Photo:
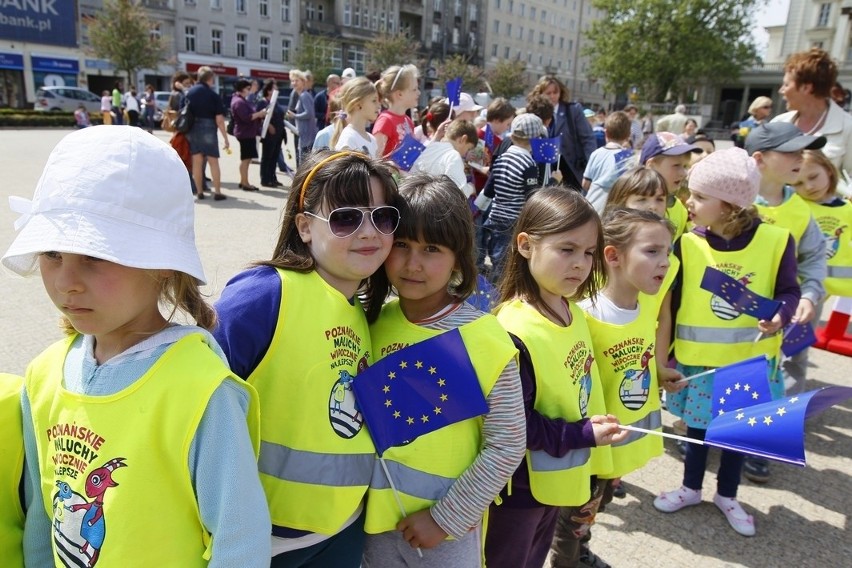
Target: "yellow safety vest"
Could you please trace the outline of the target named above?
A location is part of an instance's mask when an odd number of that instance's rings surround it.
[[[667,207],[666,216],[673,224],[675,228],[674,240],[676,240],[684,234],[686,230],[688,219],[688,212],[686,208],[679,199],[675,198],[673,203],[671,206]]]
[[[117,393],[105,396],[91,396],[69,392],[63,386],[63,365],[74,336],[58,342],[37,357],[28,368],[25,386],[32,410],[45,511],[52,520],[53,549],[56,566],[83,566],[98,563],[103,566],[125,566],[130,559],[139,566],[207,566],[213,542],[202,521],[188,466],[190,446],[212,393],[229,377],[250,393],[249,429],[256,447],[259,416],[257,400],[253,390],[235,377],[198,334],[190,334],[169,347],[149,371],[130,386]]]
[[[605,413],[604,399],[597,366],[594,359],[589,331],[582,311],[570,302],[572,324],[565,328],[550,321],[533,307],[519,300],[514,300],[500,306],[497,318],[506,330],[520,338],[529,352],[534,368],[536,387],[534,409],[545,417],[575,422],[592,415]],[[590,476],[597,473],[605,473],[612,469],[612,461],[609,447],[576,449],[559,458],[542,451],[527,451],[526,460],[529,471],[532,496],[540,503],[557,506],[574,506],[586,503],[590,497]],[[600,450],[598,461],[593,461],[592,450]]]
[[[827,294],[847,297],[852,296],[852,203],[845,201],[842,206],[831,207],[815,202],[807,201],[813,216],[825,239],[828,277],[824,283]]]
[[[680,260],[673,252],[669,254],[670,265],[663,282],[657,294],[653,295],[647,295],[640,292],[640,298],[650,299],[652,303],[654,312],[658,317],[664,299],[674,283],[680,267]]]
[[[595,358],[598,364],[607,411],[617,417],[621,423],[647,429],[658,429],[662,428],[656,365],[654,360],[655,336],[658,307],[651,296],[639,296],[639,316],[630,324],[620,325],[602,322],[586,312],[586,317],[594,347]],[[620,477],[643,466],[652,458],[663,453],[662,437],[631,431],[626,440],[612,445],[613,470],[605,477],[612,478]]]
[[[778,268],[790,233],[785,229],[761,223],[750,243],[742,250],[730,252],[711,249],[704,238],[692,233],[685,234],[681,239],[683,283],[681,304],[675,317],[675,353],[679,362],[686,365],[717,367],[727,365],[763,354],[771,359],[778,355],[782,339],[780,332],[754,343],[758,335],[757,319],[751,316],[740,314],[721,298],[701,288],[700,284],[706,267],[713,267],[746,284],[752,292],[768,298],[773,298]]]
[[[410,514],[430,507],[444,496],[455,481],[474,462],[482,447],[481,433],[482,418],[478,417],[453,424],[419,437],[409,444],[388,449],[383,456],[406,512]],[[488,397],[496,381],[508,363],[518,354],[509,336],[493,315],[486,314],[478,319],[458,328],[466,346],[484,395]],[[426,328],[409,322],[403,314],[397,300],[384,306],[381,316],[370,328],[372,343],[377,353],[383,356],[407,346],[439,335],[442,331]],[[372,534],[394,530],[398,522],[403,518],[383,469],[377,463],[368,492],[365,531]]]
[[[3,560],[3,565],[12,568],[24,568],[22,542],[24,523],[24,514],[21,504],[19,489],[23,471],[24,455],[21,407],[21,391],[23,384],[23,378],[13,375],[0,373],[0,447],[0,556]]]
[[[359,301],[352,303],[314,271],[303,273],[287,270],[277,270],[282,282],[282,295],[276,328],[267,352],[247,381],[257,389],[263,411],[261,422],[260,477],[266,493],[273,525],[331,535],[336,533],[361,505],[370,481],[375,455],[373,443],[363,425],[363,418],[355,404],[352,382],[360,370],[366,369],[373,355],[366,318]]]
[[[797,247],[812,217],[810,209],[805,205],[805,201],[798,194],[793,194],[788,200],[781,204],[776,206],[771,206],[756,204],[756,207],[763,221],[771,225],[777,226],[788,230],[793,237]]]

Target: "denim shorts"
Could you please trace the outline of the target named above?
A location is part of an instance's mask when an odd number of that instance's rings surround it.
[[[217,158],[220,156],[218,142],[218,128],[215,119],[205,118],[196,118],[193,123],[192,127],[187,135],[190,145],[191,154],[203,154],[204,156]]]

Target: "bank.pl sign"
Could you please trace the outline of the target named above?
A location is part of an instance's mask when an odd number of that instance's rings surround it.
[[[52,45],[77,46],[76,29],[76,2],[72,0],[0,0],[0,39],[23,41]]]

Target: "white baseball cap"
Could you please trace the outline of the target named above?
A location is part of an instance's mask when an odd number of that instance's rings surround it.
[[[352,68],[345,68],[341,74],[341,78],[347,79],[351,79],[356,77],[356,73],[354,69]]]
[[[468,111],[479,111],[483,109],[483,106],[476,104],[472,96],[466,93],[461,93],[459,99],[459,104],[453,107],[452,111],[457,114]],[[446,98],[445,101],[449,102]]]
[[[63,138],[51,153],[31,200],[13,196],[9,198],[11,208],[22,216],[14,223],[18,234],[2,259],[2,265],[21,275],[31,274],[36,268],[39,254],[49,251],[86,255],[129,267],[147,269],[170,269],[186,273],[205,283],[202,265],[195,245],[194,222],[194,201],[187,169],[176,151],[169,145],[139,128],[128,126],[94,126],[77,131]]]

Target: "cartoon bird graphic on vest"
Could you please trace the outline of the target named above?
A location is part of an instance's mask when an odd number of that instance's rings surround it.
[[[844,226],[838,227],[831,236],[826,235],[826,258],[829,259],[833,258],[837,252],[841,241],[841,237],[844,231],[848,227]]]
[[[652,346],[648,346],[640,358],[640,369],[629,369],[624,372],[625,377],[622,381],[619,395],[621,400],[625,407],[632,410],[636,410],[642,407],[647,400],[651,382],[650,360],[653,358]]]
[[[97,562],[100,550],[103,544],[106,533],[105,520],[103,510],[104,496],[108,488],[119,486],[112,478],[113,472],[118,468],[128,466],[124,462],[126,458],[115,458],[108,461],[102,466],[92,471],[87,478],[85,488],[86,495],[93,500],[87,503],[77,504],[68,507],[72,512],[82,509],[86,510],[82,522],[80,533],[85,542],[79,551],[89,557],[88,567],[93,567]]]
[[[579,391],[579,404],[581,413],[584,418],[587,415],[588,403],[591,393],[592,387],[591,368],[595,358],[590,354],[584,363],[583,374],[580,380]]]
[[[73,496],[73,492],[67,482],[61,481],[56,481],[56,485],[58,489],[56,496],[59,502],[59,506],[55,507],[53,523],[55,530],[59,530],[62,521],[64,508],[69,506],[65,505],[65,500],[70,500]],[[56,505],[55,500],[54,503]]]

